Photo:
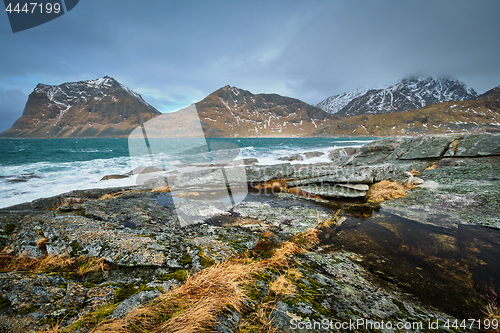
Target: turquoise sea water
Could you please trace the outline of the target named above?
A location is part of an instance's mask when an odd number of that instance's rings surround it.
[[[115,174],[121,174],[131,171],[135,165],[131,162],[128,139],[83,139],[0,139],[0,207],[5,207],[43,197],[51,196],[77,189],[134,185],[134,178],[129,178],[119,180],[99,181],[104,175]],[[312,151],[322,151],[325,155],[297,163],[305,163],[326,162],[328,152],[337,147],[354,146],[359,146],[372,140],[368,138],[225,138],[207,139],[209,145],[214,146],[221,143],[229,143],[233,146],[239,147],[239,153],[236,159],[257,158],[262,165],[281,163],[277,158]],[[180,139],[176,145],[181,146],[188,141]],[[170,151],[164,151],[164,155],[168,155]]]

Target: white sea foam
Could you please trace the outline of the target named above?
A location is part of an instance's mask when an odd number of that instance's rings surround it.
[[[19,166],[8,166],[2,167],[0,182],[0,207],[7,207],[40,198],[53,196],[66,192],[79,189],[87,189],[135,185],[134,177],[101,181],[100,180],[104,175],[115,174],[122,174],[131,170],[128,156],[109,159],[98,159],[89,161],[85,161],[58,163],[42,162],[26,164]]]
[[[74,190],[136,185],[135,178],[131,177],[101,181],[99,180],[106,175],[127,173],[140,166],[154,165],[167,170],[193,163],[209,163],[214,156],[213,152],[207,155],[206,151],[197,152],[193,155],[173,154],[172,149],[167,149],[152,156],[146,154],[131,158],[126,156],[104,159],[97,159],[82,161],[56,163],[48,161],[43,161],[18,165],[3,165],[0,169],[0,207],[7,207],[45,197],[49,197]],[[225,155],[219,151],[215,156],[219,158],[227,159],[227,158],[239,160],[249,158],[257,158],[260,165],[271,165],[287,162],[279,159],[281,157],[289,157],[301,153],[304,157],[303,161],[291,161],[292,164],[307,164],[329,162],[328,153],[335,148],[350,146],[361,146],[370,140],[347,140],[335,141],[328,145],[314,148],[309,144],[303,142],[279,142],[273,146],[260,142],[255,145],[241,148],[236,157],[231,150]],[[304,154],[313,151],[323,152],[322,156],[306,159]],[[78,151],[93,154],[95,150],[103,153],[103,149],[83,148]]]

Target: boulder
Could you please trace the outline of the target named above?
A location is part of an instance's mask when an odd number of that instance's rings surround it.
[[[300,161],[304,160],[304,158],[301,154],[297,154],[295,155],[283,157],[279,157],[278,160],[285,161]]]
[[[342,165],[351,158],[351,156],[359,152],[360,150],[359,148],[351,147],[346,147],[344,148],[338,148],[333,150],[328,154],[328,158],[332,161],[333,164],[341,166]]]
[[[385,159],[403,143],[405,139],[401,138],[396,138],[392,139],[385,139],[374,141],[364,145],[359,148],[359,152],[353,155],[351,161],[348,163],[356,166],[376,164],[384,163]]]
[[[324,155],[324,153],[319,151],[315,151],[311,152],[306,152],[304,155],[306,159],[308,159],[316,157],[320,157]]]
[[[123,175],[113,174],[111,175],[106,175],[100,179],[101,181],[115,179],[121,179],[130,177],[127,175]]]

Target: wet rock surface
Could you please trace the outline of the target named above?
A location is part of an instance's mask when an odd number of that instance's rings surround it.
[[[332,162],[313,165],[286,163],[272,166],[244,165],[250,192],[243,201],[234,205],[222,204],[214,189],[202,194],[204,182],[210,183],[214,175],[209,173],[197,183],[185,175],[176,176],[187,184],[186,191],[153,191],[147,186],[76,191],[0,210],[0,246],[4,255],[23,256],[40,260],[48,256],[58,256],[103,258],[112,268],[78,276],[64,269],[50,272],[23,270],[0,272],[0,330],[8,332],[49,329],[54,321],[68,327],[97,309],[106,318],[120,318],[133,309],[183,283],[188,273],[192,274],[218,262],[237,256],[258,246],[262,232],[273,232],[280,241],[311,228],[339,228],[343,220],[335,217],[341,208],[343,214],[364,218],[371,216],[373,207],[363,198],[373,183],[388,179],[405,182],[411,171],[424,181],[420,186],[409,190],[407,196],[382,203],[381,208],[385,212],[440,228],[456,230],[459,225],[470,224],[500,228],[500,170],[499,135],[455,135],[447,137],[403,138],[378,140],[359,148],[349,148],[332,151],[329,156]],[[452,318],[440,310],[421,303],[415,297],[380,286],[378,273],[363,268],[356,254],[339,250],[333,253],[312,252],[300,255],[296,262],[301,276],[294,281],[298,293],[280,298],[272,312],[274,323],[283,331],[291,331],[290,320],[319,321],[326,319],[337,321],[364,319],[371,320],[442,321]],[[241,319],[240,313],[221,315],[217,329],[222,332],[233,332]],[[269,293],[269,282],[276,278],[272,270],[258,280],[259,291],[253,298],[264,299]],[[303,193],[319,195],[322,199],[286,193],[287,188],[298,187]],[[279,186],[265,183],[272,180],[282,180]],[[352,224],[345,224],[344,228],[353,228]]]

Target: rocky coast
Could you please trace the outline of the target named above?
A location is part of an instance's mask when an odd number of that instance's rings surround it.
[[[243,201],[226,210],[212,200],[203,200],[205,186],[214,180],[208,175],[200,176],[181,193],[172,190],[159,170],[144,170],[161,174],[153,180],[136,187],[75,191],[0,210],[0,332],[48,331],[61,332],[117,332],[210,330],[219,332],[314,331],[320,323],[331,332],[342,331],[337,325],[356,321],[358,332],[384,332],[381,323],[411,323],[399,331],[431,331],[429,324],[437,323],[440,331],[461,331],[445,323],[471,318],[480,319],[498,316],[495,279],[500,247],[500,135],[484,134],[456,135],[376,140],[360,147],[332,150],[329,155],[330,163],[260,165],[253,160],[236,167],[243,171],[248,194]],[[211,275],[215,285],[219,274],[234,282],[228,289],[202,285]],[[223,300],[226,295],[229,300],[209,309],[203,302],[213,296]],[[210,218],[190,219],[196,223],[181,223],[187,216],[203,216],[202,211],[210,211]],[[162,305],[167,314],[152,316]],[[465,331],[477,331],[477,325],[469,323]],[[306,155],[290,159],[308,162]],[[170,176],[190,179],[189,173]],[[169,312],[165,304],[176,309]]]

